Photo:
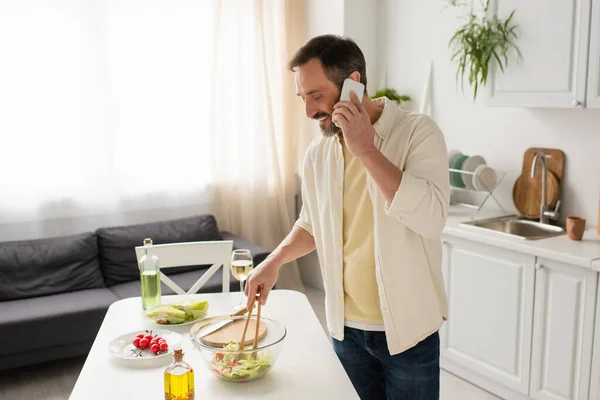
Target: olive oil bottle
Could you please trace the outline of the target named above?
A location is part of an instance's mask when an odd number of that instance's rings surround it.
[[[183,360],[183,351],[180,349],[174,349],[174,362],[164,371],[164,382],[165,400],[195,400],[194,377],[194,372],[191,366],[184,361]]]
[[[140,267],[140,274],[141,296],[143,310],[148,310],[160,305],[161,301],[160,270],[158,257],[152,253],[152,240],[148,238],[144,240],[144,251],[145,253],[140,260],[139,269]]]

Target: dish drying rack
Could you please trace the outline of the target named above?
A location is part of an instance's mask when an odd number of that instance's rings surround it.
[[[474,211],[470,218],[474,218],[484,205],[491,197],[502,211],[504,215],[508,212],[506,210],[494,195],[494,191],[504,179],[506,175],[506,171],[501,171],[493,168],[497,178],[493,186],[484,190],[478,190],[474,189],[457,187],[450,185],[451,191],[466,192],[466,193],[477,194],[480,198],[480,200],[474,203],[458,202],[453,202],[451,199],[450,206],[459,206],[475,210]],[[458,173],[462,175],[468,175],[470,180],[475,174],[474,172],[449,168],[449,173]]]

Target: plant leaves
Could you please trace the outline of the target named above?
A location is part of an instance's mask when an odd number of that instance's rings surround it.
[[[385,88],[381,89],[376,91],[376,92],[371,98],[387,97],[389,99],[399,104],[403,102],[411,101],[411,97],[407,95],[400,95],[395,89],[391,88]]]
[[[504,67],[500,59],[495,50],[493,51],[493,55],[496,60],[499,67],[502,73],[503,72],[504,74]]]
[[[518,47],[514,44],[513,40],[518,38],[516,30],[517,26],[512,22],[516,10],[512,11],[506,19],[502,20],[496,14],[489,15],[490,0],[479,0],[483,11],[480,15],[472,11],[467,16],[467,23],[459,27],[447,44],[452,50],[451,61],[457,64],[456,77],[456,83],[460,85],[463,92],[465,79],[473,88],[473,100],[475,100],[480,87],[485,86],[489,75],[490,63],[493,57],[501,72],[505,71],[509,60],[508,56],[511,49],[516,50],[517,61],[521,60],[522,56]],[[449,0],[450,5],[459,6],[459,0]]]

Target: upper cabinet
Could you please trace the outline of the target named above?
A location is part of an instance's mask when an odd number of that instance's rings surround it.
[[[497,11],[502,18],[515,9],[514,23],[518,26],[519,39],[515,42],[522,54],[522,59],[518,64],[515,57],[509,60],[509,65],[503,73],[493,65],[486,89],[485,105],[494,106],[525,107],[548,107],[577,108],[586,106],[586,97],[588,61],[588,53],[590,42],[590,17],[592,0],[529,1],[517,0],[500,0]],[[595,59],[589,58],[590,77],[596,77],[594,101],[600,103],[597,77],[600,64],[598,60],[599,36],[597,32],[591,41],[595,48]],[[594,0],[594,12],[591,24],[598,33],[600,22],[599,1]]]
[[[587,100],[586,107],[591,108],[600,108],[600,1],[594,0],[592,7],[592,12],[590,32],[589,56],[587,96]]]

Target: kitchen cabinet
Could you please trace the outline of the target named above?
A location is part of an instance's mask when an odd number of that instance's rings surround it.
[[[593,338],[593,327],[595,311],[597,278],[595,271],[537,257],[535,276],[535,293],[530,398],[542,400],[578,400],[589,399],[590,370]]]
[[[591,375],[590,396],[590,400],[600,400],[600,295],[597,295],[596,314],[595,323],[594,344],[594,348],[592,354],[592,371]],[[600,280],[597,280],[597,285],[600,285]]]
[[[518,26],[519,37],[516,42],[524,58],[517,64],[516,57],[510,58],[508,68],[503,73],[493,64],[486,88],[485,104],[493,106],[528,107],[584,107],[586,102],[588,55],[590,40],[590,17],[592,0],[531,1],[513,0],[502,0],[498,6],[498,12],[501,17],[507,17],[512,10],[516,9],[514,21]],[[594,92],[599,93],[597,78],[600,65],[597,54],[598,38],[597,33],[591,40],[596,48],[596,60],[589,61],[591,75],[596,76]],[[598,1],[594,0],[594,14],[591,24],[597,31],[600,17],[598,10]],[[598,105],[596,100],[589,103]]]
[[[598,294],[599,276],[597,271],[533,255],[510,250],[491,244],[485,244],[455,236],[443,235],[443,271],[449,303],[449,316],[441,331],[441,367],[505,399],[570,400],[600,400],[600,298]]]
[[[587,97],[586,108],[600,108],[600,0],[593,0],[592,4],[589,52],[587,88]]]
[[[449,317],[441,332],[441,346],[442,358],[464,369],[526,395],[529,389],[530,358],[533,312],[535,257],[457,238],[445,239],[443,268],[449,303]]]

